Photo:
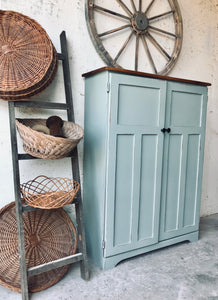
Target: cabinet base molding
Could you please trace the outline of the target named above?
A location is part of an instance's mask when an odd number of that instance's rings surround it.
[[[103,258],[102,263],[103,264],[98,266],[102,269],[106,270],[114,268],[117,264],[126,259],[130,258],[156,250],[169,246],[183,242],[187,241],[192,242],[196,242],[198,239],[199,235],[199,231],[197,231],[187,234],[174,238],[159,242],[155,244],[145,247],[141,248],[131,251],[108,257]]]

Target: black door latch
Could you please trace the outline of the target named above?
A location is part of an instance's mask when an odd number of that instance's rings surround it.
[[[165,129],[167,128],[164,128],[160,130],[164,133],[166,132],[169,133],[171,132],[171,129],[169,128]]]

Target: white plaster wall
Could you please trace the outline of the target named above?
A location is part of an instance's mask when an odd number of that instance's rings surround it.
[[[176,77],[181,77],[196,80],[211,82],[212,86],[209,90],[209,94],[206,141],[201,213],[203,215],[218,213],[218,158],[217,154],[218,144],[218,106],[217,102],[218,94],[218,0],[178,0],[182,12],[184,27],[184,39],[181,54],[176,65],[169,75]],[[57,50],[60,51],[59,36],[62,30],[65,30],[67,35],[74,103],[76,122],[83,126],[84,118],[84,81],[81,76],[81,74],[105,65],[98,55],[93,46],[86,27],[84,6],[85,0],[0,0],[0,9],[18,11],[33,18],[39,22],[49,35]],[[0,180],[1,186],[0,207],[9,202],[14,201],[13,190],[12,166],[11,157],[9,124],[7,102],[0,100],[0,118],[1,122],[0,131]],[[59,176],[70,176],[69,162],[67,159],[56,161],[31,161],[21,163],[21,181],[25,181],[31,179],[40,174]],[[59,70],[58,74],[51,86],[37,97],[41,99],[51,99],[55,101],[61,101],[63,98],[63,82],[61,70]],[[41,110],[36,110],[36,115],[31,108],[17,112],[22,116],[45,116]],[[82,142],[79,148],[81,167],[82,165]],[[104,0],[103,3],[107,6],[113,0]]]

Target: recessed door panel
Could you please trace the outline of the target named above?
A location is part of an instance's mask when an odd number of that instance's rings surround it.
[[[160,96],[159,98],[160,89],[156,88],[140,86],[120,84],[119,87],[119,92],[118,115],[118,124],[123,125],[136,125],[143,126],[147,125],[152,126],[158,126],[159,122],[159,116]]]
[[[171,96],[171,105],[170,122],[169,126],[181,127],[179,126],[186,127],[199,127],[201,126],[202,116],[202,104],[203,98],[201,94],[200,95],[196,93],[190,93],[183,91],[177,91],[173,90]]]
[[[166,200],[165,205],[165,216],[164,231],[167,232],[178,229],[179,205],[180,195],[180,189],[181,171],[182,153],[181,149],[182,145],[182,135],[169,135],[169,142],[167,162],[168,162],[167,171],[166,193],[165,196]]]
[[[156,221],[155,202],[157,183],[157,168],[158,156],[157,158],[158,150],[158,135],[143,135],[142,138],[141,165],[140,188],[139,201],[138,236],[138,240],[142,241],[146,239],[151,239],[155,237],[155,223]]]
[[[115,183],[114,206],[114,246],[126,244],[130,243],[131,239],[131,230],[132,210],[133,190],[134,158],[134,135],[117,135],[116,165],[115,178],[114,176]]]
[[[192,226],[196,223],[196,212],[198,184],[198,175],[200,147],[200,137],[201,136],[192,134],[188,136],[187,155],[186,175],[185,184],[184,206],[183,223],[183,227]]]

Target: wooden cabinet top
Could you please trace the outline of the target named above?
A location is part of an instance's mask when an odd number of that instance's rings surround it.
[[[82,74],[83,77],[88,77],[104,71],[108,71],[118,73],[144,77],[151,78],[160,79],[164,80],[181,82],[186,83],[199,85],[206,86],[211,86],[211,83],[205,82],[197,81],[186,79],[173,77],[160,75],[155,74],[147,73],[136,71],[124,69],[116,68],[107,66],[105,67],[99,68],[86,73]]]

